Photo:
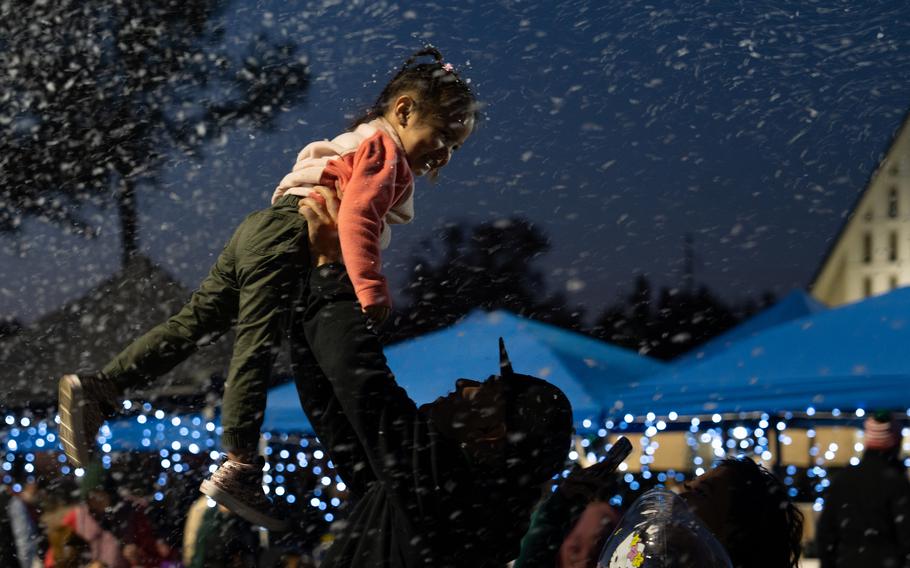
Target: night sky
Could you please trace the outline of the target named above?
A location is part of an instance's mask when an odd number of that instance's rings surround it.
[[[226,145],[211,144],[200,162],[175,154],[158,187],[143,187],[140,193],[140,249],[191,289],[197,285],[237,224],[251,211],[267,206],[274,186],[290,168],[299,149],[312,140],[335,137],[369,103],[410,52],[431,41],[475,87],[485,105],[485,121],[434,184],[418,179],[415,222],[395,229],[392,248],[383,257],[393,290],[402,287],[410,255],[426,251],[423,242],[448,223],[473,224],[516,216],[532,219],[551,240],[551,251],[536,264],[546,275],[549,292],[561,291],[595,315],[644,273],[663,286],[681,283],[684,233],[694,234],[697,278],[731,301],[770,290],[779,294],[807,285],[910,105],[910,17],[906,2],[807,2],[752,0],[745,2],[656,2],[647,3],[598,1],[405,3],[367,2],[236,2],[229,14],[233,31],[255,23],[297,41],[309,59],[312,82],[305,104],[287,111],[274,132],[231,130]],[[0,314],[29,322],[81,294],[120,268],[118,225],[113,201],[109,210],[83,211],[103,233],[90,242],[33,221],[17,236],[0,236]]]

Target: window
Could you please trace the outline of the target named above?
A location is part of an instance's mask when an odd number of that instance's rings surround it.
[[[889,235],[889,241],[888,254],[890,262],[896,262],[898,259],[898,236],[897,231],[891,231]]]
[[[867,264],[871,263],[872,259],[872,235],[869,231],[863,234],[863,262]]]
[[[891,291],[897,288],[898,288],[898,277],[894,275],[893,275],[889,277],[889,283]]]
[[[866,276],[863,280],[863,293],[864,297],[870,297],[872,294],[872,281],[871,277]]]
[[[864,215],[864,220],[868,222],[871,222],[873,218],[872,209],[870,208],[871,209],[867,209]]]
[[[898,192],[896,187],[892,187],[889,192],[888,205],[888,214],[889,218],[897,218],[899,213],[898,204]]]

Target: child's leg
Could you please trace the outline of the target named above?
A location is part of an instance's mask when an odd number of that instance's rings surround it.
[[[238,298],[238,288],[235,271],[235,262],[232,239],[222,252],[208,275],[178,313],[135,340],[109,362],[103,369],[101,374],[115,390],[118,397],[127,389],[144,386],[185,360],[201,346],[213,342],[229,329],[237,316]]]
[[[287,315],[291,302],[291,285],[285,273],[292,268],[277,262],[263,264],[257,267],[257,273],[251,274],[240,290],[238,319],[235,328],[236,337],[222,404],[222,445],[228,452],[255,458],[265,408],[272,368],[283,338]]]
[[[222,447],[242,460],[256,455],[273,365],[289,323],[289,315],[294,301],[308,269],[306,221],[296,212],[297,197],[287,197],[270,210],[259,212],[243,232],[238,231],[238,246],[237,269],[239,290],[238,313],[235,329],[236,337],[222,404]]]
[[[97,432],[104,420],[113,415],[118,405],[118,400],[126,389],[143,385],[165,373],[187,358],[203,340],[216,338],[229,328],[236,314],[238,296],[234,266],[234,246],[238,230],[219,256],[210,273],[180,312],[130,344],[96,375],[64,375],[59,382],[58,399],[58,410],[60,418],[60,438],[69,459],[77,467],[84,467],[91,458]]]
[[[250,521],[273,530],[282,530],[284,522],[270,513],[271,506],[262,489],[262,459],[257,457],[257,447],[264,415],[272,367],[286,329],[295,298],[309,265],[305,243],[307,235],[305,221],[297,212],[295,197],[292,205],[281,207],[282,201],[271,210],[254,214],[252,222],[238,236],[237,270],[239,289],[238,316],[235,328],[236,338],[222,406],[222,445],[230,457],[200,488],[203,493]]]

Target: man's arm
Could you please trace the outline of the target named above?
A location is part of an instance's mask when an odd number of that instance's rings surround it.
[[[442,498],[449,485],[445,481],[469,475],[455,470],[468,467],[455,443],[436,435],[405,391],[399,387],[388,367],[379,340],[366,326],[365,317],[357,307],[354,289],[340,261],[341,253],[331,231],[338,212],[336,195],[327,190],[319,193],[321,197],[301,200],[300,212],[307,218],[310,231],[311,255],[317,265],[312,271],[309,279],[304,312],[300,318],[307,342],[319,367],[328,379],[333,392],[334,415],[346,418],[351,437],[357,440],[358,455],[366,458],[353,460],[363,476],[373,476],[397,496],[398,503],[406,508],[415,507],[409,517],[416,518],[429,512],[422,509],[431,501]]]
[[[367,328],[365,318],[357,306],[354,290],[341,264],[326,264],[312,271],[303,324],[307,340],[320,366],[330,381],[341,408],[368,457],[365,464],[407,512],[407,518],[416,520],[427,515],[438,516],[438,511],[429,511],[424,508],[446,498],[447,480],[469,478],[468,465],[455,443],[437,435],[404,390],[397,383],[388,367],[378,338]]]
[[[344,413],[330,383],[317,363],[303,338],[305,335],[301,323],[295,321],[291,335],[291,346],[292,366],[301,405],[316,435],[330,457],[337,472],[344,481],[353,495],[358,496],[365,492],[369,483],[376,479],[371,470],[363,465],[367,463],[367,455],[355,433],[350,421]]]
[[[293,369],[301,404],[317,436],[331,457],[336,470],[354,495],[362,494],[375,477],[369,468],[363,467],[368,461],[367,455],[355,433],[349,419],[345,415],[329,381],[323,372],[306,341],[302,318],[296,310],[291,329],[291,352]],[[335,191],[318,185],[310,195],[299,202],[299,212],[307,221],[310,254],[313,268],[341,261],[342,257],[337,228],[339,201]]]

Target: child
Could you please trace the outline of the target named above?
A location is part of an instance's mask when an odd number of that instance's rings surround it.
[[[222,442],[228,457],[212,476],[203,482],[200,491],[253,523],[278,531],[284,523],[269,513],[269,501],[262,489],[262,459],[256,455],[272,365],[296,295],[310,267],[306,221],[298,212],[298,201],[310,195],[321,198],[313,187],[330,186],[340,195],[339,232],[343,258],[365,315],[379,323],[389,314],[391,303],[386,281],[381,273],[380,250],[389,243],[389,223],[408,223],[413,216],[413,177],[437,173],[472,132],[477,113],[474,95],[436,48],[427,47],[410,57],[364,116],[356,121],[351,130],[330,141],[313,142],[301,151],[292,172],[281,181],[272,198],[272,208],[253,213],[242,222],[189,302],[175,316],[138,338],[95,375],[63,375],[59,387],[60,437],[68,458],[77,467],[86,467],[99,426],[115,412],[118,400],[126,389],[145,385],[190,356],[200,344],[209,343],[234,325],[236,336],[222,407]],[[433,56],[432,63],[415,63],[422,56]]]

